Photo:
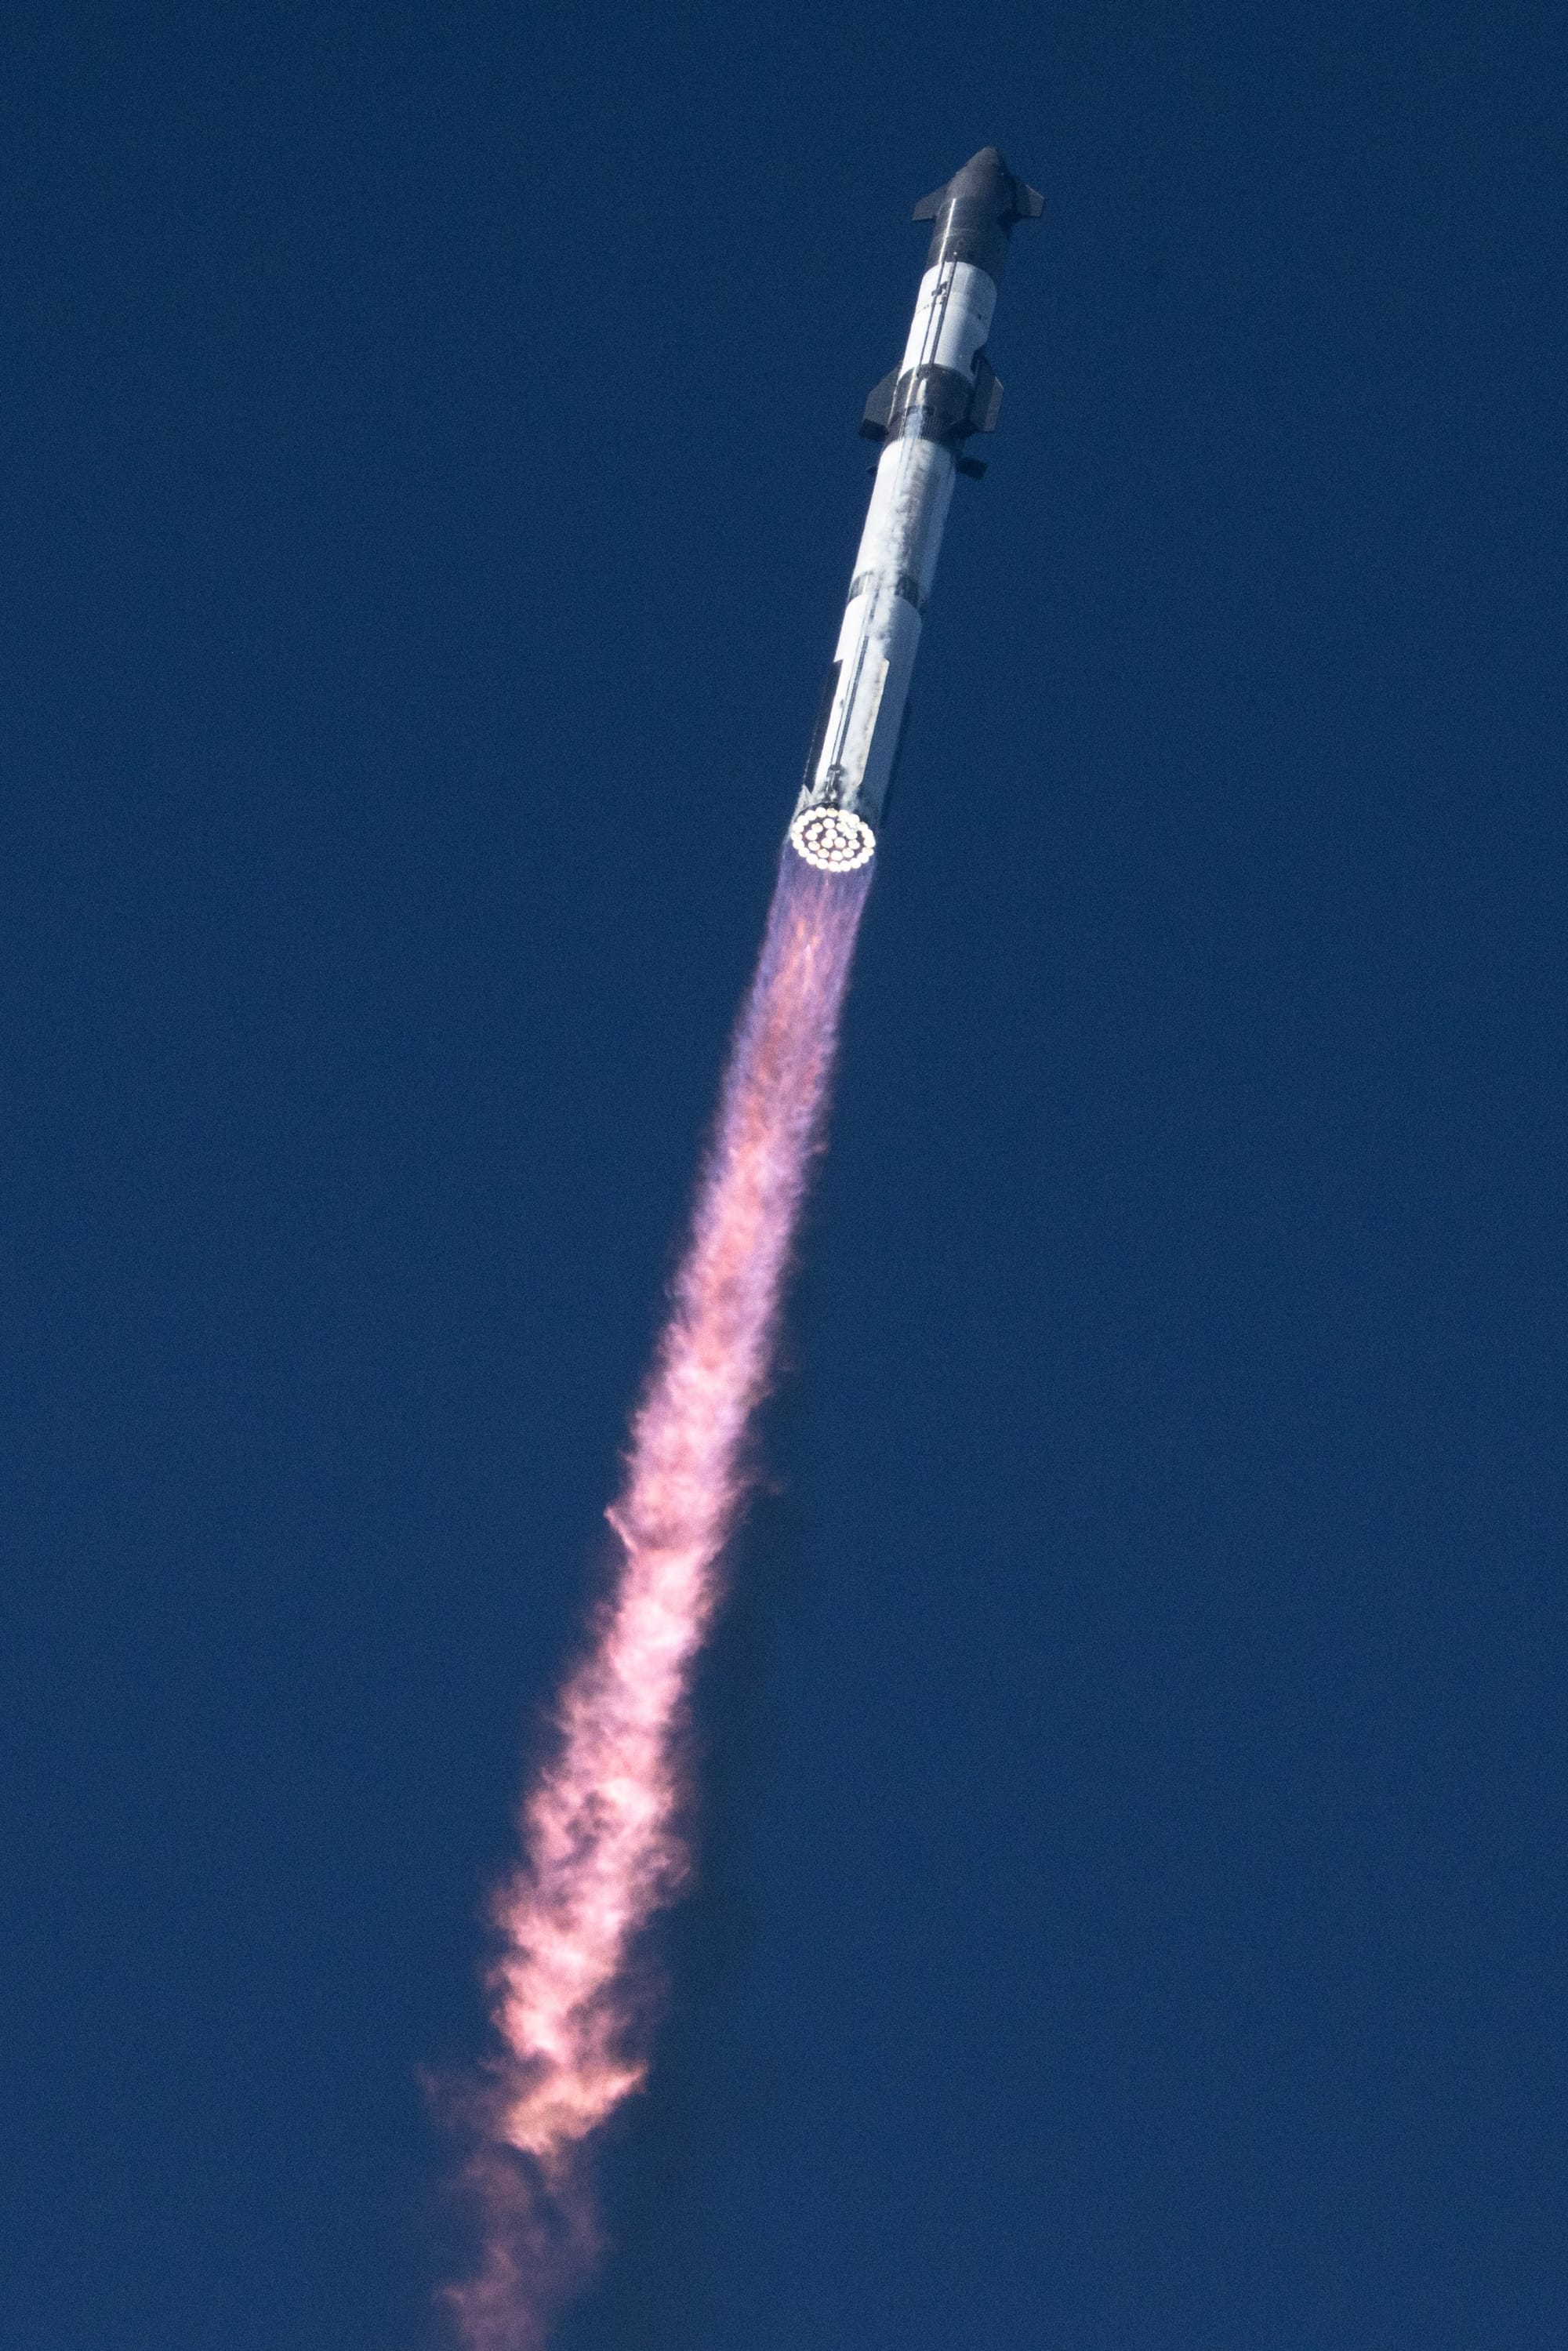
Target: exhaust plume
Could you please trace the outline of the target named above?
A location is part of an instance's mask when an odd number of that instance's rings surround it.
[[[622,1550],[614,1581],[556,1707],[550,1750],[520,1809],[521,1860],[494,1897],[500,1953],[488,1975],[497,2045],[473,2110],[477,2139],[465,2175],[480,2213],[481,2257],[475,2275],[444,2292],[467,2351],[538,2351],[551,2315],[588,2278],[600,2248],[590,2168],[594,2137],[647,2076],[650,1998],[641,1967],[644,1929],[688,1881],[692,1862],[685,1827],[686,1712],[694,1667],[722,1593],[721,1557],[751,1483],[747,1430],[768,1385],[792,1246],[823,1127],[841,1007],[870,874],[814,872],[786,848],[757,970],[737,1025],[669,1315],[632,1428],[622,1488],[607,1516]]]

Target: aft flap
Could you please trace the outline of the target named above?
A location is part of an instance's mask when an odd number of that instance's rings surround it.
[[[877,441],[886,440],[891,420],[893,401],[900,372],[895,368],[875,386],[868,397],[859,432],[862,436]]]
[[[1003,395],[1003,387],[983,350],[977,355],[975,384],[969,405],[967,430],[977,434],[990,434],[996,430]]]

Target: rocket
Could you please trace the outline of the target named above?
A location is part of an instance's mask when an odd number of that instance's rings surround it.
[[[995,431],[1003,391],[985,350],[1011,230],[1018,222],[1040,217],[1043,198],[1012,173],[996,147],[987,147],[915,208],[913,219],[935,224],[903,362],[870,393],[860,432],[882,446],[832,664],[828,674],[789,841],[805,862],[830,873],[853,871],[871,858],[902,741],[912,672],[956,476],[982,476],[986,465],[966,453],[969,437]]]

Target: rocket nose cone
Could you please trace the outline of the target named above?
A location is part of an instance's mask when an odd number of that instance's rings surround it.
[[[999,278],[1012,226],[1019,220],[1038,218],[1043,206],[1038,193],[1015,177],[999,150],[993,145],[979,150],[947,182],[915,207],[914,218],[936,222],[926,266],[944,258],[972,263]]]
[[[977,152],[960,169],[949,184],[955,192],[973,195],[988,194],[1003,183],[1010,183],[1012,176],[1003,156],[996,146],[990,145]]]

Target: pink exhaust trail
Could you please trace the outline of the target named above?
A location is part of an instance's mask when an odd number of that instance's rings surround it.
[[[551,1750],[520,1811],[523,1858],[494,1901],[502,1949],[489,1979],[498,2044],[479,2104],[480,2137],[466,2174],[481,2211],[482,2256],[476,2274],[445,2292],[468,2351],[538,2351],[551,2315],[587,2279],[600,2247],[588,2162],[595,2134],[646,2078],[650,2001],[641,1965],[643,1930],[689,1878],[685,1726],[693,1669],[722,1593],[721,1554],[742,1510],[750,1480],[748,1426],[768,1386],[792,1247],[823,1128],[841,1012],[870,873],[820,873],[786,849],[757,971],[737,1026],[669,1316],[632,1425],[622,1489],[607,1515],[622,1547],[616,1579],[558,1703]]]

